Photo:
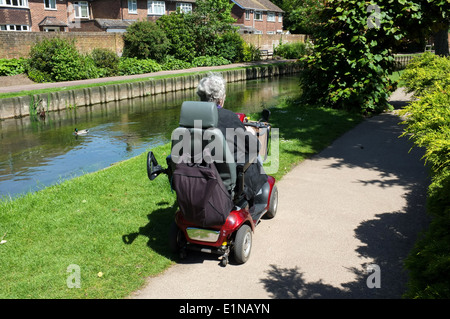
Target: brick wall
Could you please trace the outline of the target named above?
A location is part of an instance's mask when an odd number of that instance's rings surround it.
[[[261,49],[272,51],[275,47],[282,43],[306,42],[307,35],[301,34],[243,34],[242,37],[246,43],[252,44]]]
[[[95,48],[107,48],[121,55],[123,48],[123,43],[122,34],[101,32],[62,32],[58,33],[36,32],[26,32],[4,31],[0,33],[0,58],[11,58],[28,57],[29,51],[33,44],[46,38],[59,37],[66,39],[76,39],[76,44],[80,52],[85,53],[91,52]]]
[[[27,57],[33,44],[46,38],[58,37],[76,40],[76,44],[80,52],[85,53],[91,52],[95,48],[104,48],[109,49],[121,56],[123,49],[123,39],[121,33],[93,32],[61,32],[57,33],[39,32],[26,32],[4,31],[0,33],[0,58],[12,58]],[[276,34],[272,35],[262,34],[258,35],[254,34],[245,34],[241,36],[247,43],[251,43],[260,48],[271,50],[280,43],[297,42],[305,42],[306,35],[286,35]],[[97,27],[93,24],[88,26],[90,22],[86,22],[86,28],[91,27],[94,29]]]
[[[11,24],[30,25],[30,13],[28,9],[20,8],[16,8],[0,7],[0,23],[3,24]]]

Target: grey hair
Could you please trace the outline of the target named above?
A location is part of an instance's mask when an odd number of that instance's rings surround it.
[[[197,88],[197,95],[200,97],[201,101],[212,102],[219,103],[219,101],[223,101],[225,97],[226,93],[226,82],[220,73],[210,73],[200,81]]]

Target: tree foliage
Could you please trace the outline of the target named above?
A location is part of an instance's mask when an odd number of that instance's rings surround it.
[[[153,59],[157,61],[161,61],[167,53],[170,47],[170,43],[164,31],[160,27],[159,25],[151,21],[139,21],[134,23],[128,28],[126,33],[123,35],[124,43],[124,49],[123,56],[128,57],[135,57],[141,59]]]
[[[178,59],[185,61],[191,61],[197,54],[195,42],[196,42],[196,33],[191,22],[192,18],[192,15],[188,13],[178,12],[168,15],[164,15],[159,18],[156,23],[158,24],[165,33],[170,42],[168,54]]]
[[[420,30],[427,36],[429,35],[433,36],[435,47],[435,54],[443,56],[448,56],[449,54],[448,32],[450,27],[450,0],[414,0],[421,6],[421,17],[418,21],[420,26]]]
[[[75,42],[59,38],[53,38],[51,39],[45,39],[37,43],[31,48],[27,65],[27,72],[29,77],[36,82],[53,82],[77,80],[98,77],[98,70],[92,58],[88,55],[84,55],[79,53],[76,47]]]
[[[321,23],[314,33],[314,51],[312,55],[303,59],[305,70],[302,74],[301,80],[304,88],[303,98],[306,102],[332,106],[338,108],[356,110],[366,113],[378,112],[388,107],[388,97],[394,88],[389,76],[394,67],[394,59],[392,53],[393,44],[403,37],[404,31],[394,23],[403,15],[406,9],[413,14],[420,8],[411,1],[403,0],[391,0],[379,1],[377,5],[363,1],[353,0],[330,0],[319,15]]]
[[[228,0],[198,0],[192,13],[183,13],[179,11],[169,15],[165,15],[158,19],[157,23],[165,33],[171,44],[168,53],[170,55],[177,59],[190,62],[196,57],[205,56],[219,56],[233,62],[243,61],[244,42],[231,24],[236,21],[231,17],[231,9],[234,3],[229,3]]]
[[[272,2],[278,6],[285,11],[283,18],[283,28],[291,33],[298,34],[311,34],[319,21],[318,15],[321,10],[324,6],[324,0],[273,0]]]
[[[195,8],[192,13],[192,17],[191,22],[197,36],[195,43],[197,52],[199,56],[212,55],[217,43],[221,34],[233,31],[236,28],[231,25],[236,21],[231,15],[231,10],[234,4],[226,0],[197,0]]]

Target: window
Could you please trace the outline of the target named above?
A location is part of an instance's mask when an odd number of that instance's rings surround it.
[[[180,11],[184,13],[188,13],[192,12],[192,3],[177,2],[176,4],[176,8],[179,9],[180,9]]]
[[[245,20],[250,20],[250,10],[245,10]]]
[[[28,7],[28,0],[0,0],[0,5],[6,6],[21,7]]]
[[[0,31],[29,31],[29,26],[27,25],[0,25]]]
[[[137,0],[128,0],[128,13],[133,14],[137,14]]]
[[[165,13],[165,2],[163,1],[148,1],[148,14],[151,15],[164,15]]]
[[[267,15],[267,21],[271,22],[275,22],[275,13],[273,12],[268,12]]]
[[[76,18],[89,18],[89,6],[87,1],[76,1],[72,4],[74,5],[75,17]]]
[[[56,10],[56,0],[44,0],[44,5],[45,9],[54,10]]]
[[[262,12],[258,11],[255,11],[254,14],[254,20],[261,21],[263,20],[262,16]]]
[[[60,28],[58,27],[43,27],[43,31],[46,32],[59,32],[60,30]]]
[[[278,22],[282,22],[282,13],[278,13]]]

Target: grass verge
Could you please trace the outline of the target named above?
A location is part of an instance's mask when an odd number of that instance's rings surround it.
[[[0,244],[0,281],[2,286],[0,298],[124,298],[144,284],[147,277],[159,274],[174,262],[167,246],[167,233],[175,212],[175,194],[171,192],[167,179],[162,176],[151,182],[146,178],[146,152],[137,157],[118,163],[106,169],[79,177],[14,200],[4,200],[0,202],[0,234],[7,243]],[[280,143],[279,170],[274,176],[279,180],[297,164],[321,150],[342,134],[356,125],[361,120],[361,116],[334,109],[301,107],[293,100],[286,100],[272,110],[271,120],[273,127],[280,129]],[[160,162],[165,164],[165,157],[170,153],[170,144],[152,149]],[[72,281],[71,265],[78,265],[80,270],[80,288],[67,288],[77,282]]]

